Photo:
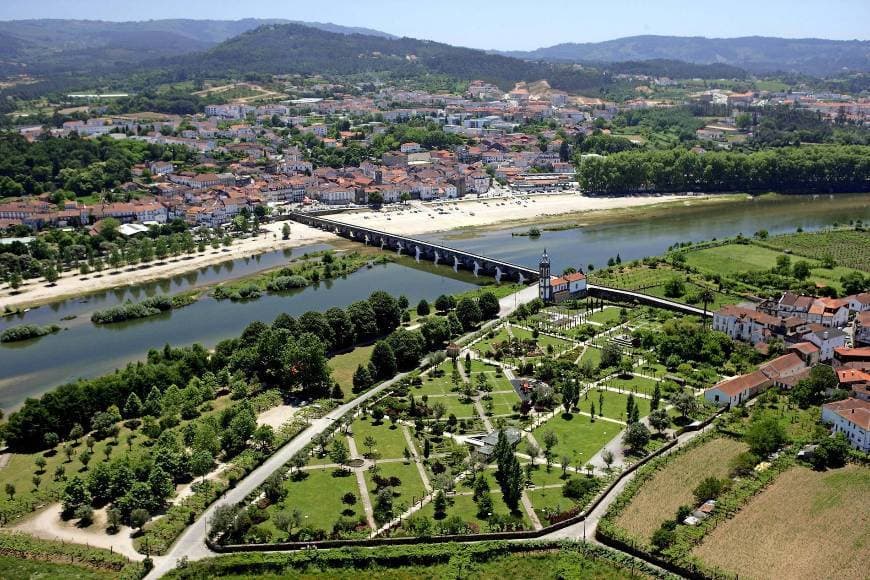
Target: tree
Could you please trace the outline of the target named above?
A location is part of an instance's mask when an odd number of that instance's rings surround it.
[[[150,518],[150,514],[147,509],[141,508],[136,508],[131,511],[130,516],[130,523],[131,527],[137,529],[141,532],[144,526]]]
[[[125,418],[136,418],[140,416],[142,411],[143,406],[141,400],[136,393],[131,393],[128,397],[124,407],[123,413]]]
[[[397,367],[396,358],[392,348],[386,341],[378,341],[375,345],[371,355],[370,363],[374,371],[374,378],[379,379],[386,379],[390,378],[396,374]]]
[[[430,314],[430,307],[429,303],[425,299],[421,299],[416,308],[416,313],[417,311],[418,316],[426,316]]]
[[[579,388],[576,382],[572,380],[568,380],[563,384],[562,391],[562,403],[566,413],[571,413],[571,411],[577,404],[579,400]]]
[[[433,501],[434,514],[434,518],[438,520],[444,519],[446,516],[447,502],[443,492],[440,490],[438,490],[435,495]]]
[[[483,320],[489,320],[497,317],[500,311],[500,305],[497,297],[491,292],[482,292],[478,298],[478,306]]]
[[[330,453],[330,457],[334,463],[337,463],[343,469],[349,459],[349,452],[346,444],[338,438],[334,438]]]
[[[673,396],[672,400],[673,404],[681,414],[682,418],[685,419],[697,409],[697,402],[694,396],[690,393],[686,391],[682,391]]]
[[[658,409],[649,414],[649,423],[654,429],[660,433],[664,431],[670,424],[670,417],[666,409]]]
[[[678,277],[673,277],[667,281],[664,286],[664,293],[666,297],[673,298],[679,298],[685,294],[685,286],[683,281]]]
[[[702,319],[705,326],[707,322],[707,313],[708,305],[715,300],[715,295],[711,289],[705,287],[701,291],[698,297],[703,303],[704,314]]]
[[[722,480],[715,477],[706,477],[696,487],[693,492],[696,503],[701,503],[711,499],[717,498],[725,488],[725,482]]]
[[[78,507],[85,505],[90,505],[92,501],[92,497],[84,481],[76,474],[66,482],[62,497],[63,512],[68,516],[73,514]]]
[[[787,440],[787,436],[784,429],[776,419],[772,417],[768,417],[755,420],[751,423],[744,436],[744,440],[749,446],[751,451],[757,455],[764,457],[780,448]]]
[[[371,294],[368,300],[374,313],[376,324],[380,334],[385,335],[391,332],[400,326],[401,320],[401,310],[397,300],[384,291],[376,291]]]
[[[614,342],[608,342],[602,350],[600,365],[601,368],[616,367],[621,359],[622,357],[622,351],[618,344]]]
[[[291,234],[291,230],[289,224],[285,222],[283,226],[282,227],[282,238],[283,240],[287,240],[289,239]]]
[[[367,366],[359,365],[353,375],[353,386],[354,392],[361,392],[366,390],[372,386],[373,381]]]
[[[196,477],[205,477],[211,470],[214,463],[214,459],[210,452],[204,450],[200,450],[193,453],[191,457],[190,464],[191,473]]]
[[[866,277],[856,270],[842,276],[840,280],[843,288],[843,292],[847,295],[857,294],[866,291],[870,288],[870,276]]]
[[[810,276],[811,272],[809,263],[804,260],[800,260],[794,264],[792,272],[793,277],[799,280],[804,280]]]
[[[564,497],[577,501],[581,501],[586,498],[595,491],[597,485],[594,479],[586,477],[571,477],[564,485],[562,491]]]
[[[660,382],[656,380],[650,404],[651,411],[656,411],[659,407],[661,395]]]
[[[456,314],[465,331],[469,331],[475,328],[478,323],[482,320],[482,313],[476,301],[468,296],[460,300],[456,307]]]
[[[7,482],[4,486],[4,490],[8,497],[10,501],[14,498],[16,491],[16,490],[15,486],[11,483]]]
[[[57,271],[53,265],[47,265],[43,270],[43,276],[49,285],[54,285],[58,279],[59,275]]]
[[[838,432],[832,436],[824,438],[816,448],[811,457],[811,462],[814,468],[821,470],[827,468],[838,468],[843,466],[848,458],[850,447],[848,440],[843,432]]]
[[[799,381],[795,386],[790,393],[790,398],[801,407],[805,408],[822,403],[828,391],[838,388],[839,383],[836,373],[830,365],[816,365],[810,371],[809,376]]]
[[[612,451],[608,449],[603,449],[601,456],[608,470],[610,469],[615,459]]]
[[[377,443],[373,436],[367,435],[363,441],[363,445],[367,448],[366,457],[372,457],[374,449]]]
[[[436,310],[443,313],[448,311],[454,308],[454,301],[452,297],[442,294],[437,298],[435,302],[435,306]]]
[[[650,437],[649,429],[642,423],[639,422],[628,425],[628,426],[623,437],[623,443],[636,452],[643,449],[649,441]]]

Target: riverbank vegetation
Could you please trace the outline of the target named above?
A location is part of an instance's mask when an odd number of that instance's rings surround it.
[[[49,325],[38,325],[25,324],[6,328],[0,335],[0,342],[5,343],[10,343],[28,340],[52,334],[61,330],[60,326],[55,324]]]
[[[749,153],[708,151],[702,154],[683,149],[626,151],[602,157],[584,157],[578,168],[580,183],[584,191],[605,194],[618,194],[648,192],[660,193],[694,191],[699,192],[764,191],[811,193],[860,192],[870,191],[870,182],[865,178],[870,172],[870,148],[863,146],[829,145],[780,148]]]

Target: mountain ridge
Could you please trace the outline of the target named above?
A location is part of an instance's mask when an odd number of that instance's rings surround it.
[[[789,72],[816,75],[829,75],[842,70],[870,71],[870,41],[856,40],[834,40],[814,38],[795,39],[763,36],[749,36],[729,38],[711,38],[699,36],[638,35],[599,42],[579,43],[562,43],[529,51],[494,51],[500,54],[526,59],[582,63],[637,61],[661,59],[682,61],[699,64],[728,64],[756,73]]]

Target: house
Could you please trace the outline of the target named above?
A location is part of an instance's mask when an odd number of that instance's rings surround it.
[[[500,430],[495,430],[483,436],[470,436],[466,438],[466,442],[471,446],[475,448],[477,452],[486,457],[491,456],[498,441]],[[503,429],[509,444],[512,448],[516,446],[522,437],[521,431],[514,427],[507,427]]]
[[[759,366],[759,370],[771,381],[773,385],[783,389],[790,389],[801,379],[805,377],[809,374],[809,368],[800,357],[795,353],[788,353],[765,363]]]
[[[733,339],[740,340],[754,344],[762,341],[773,333],[774,329],[782,325],[781,319],[766,313],[743,307],[730,305],[723,307],[713,314],[713,329],[724,333]]]
[[[788,352],[793,353],[800,357],[807,366],[813,366],[819,363],[820,349],[813,343],[804,341],[791,345],[787,350]]]
[[[400,145],[400,151],[407,154],[420,152],[422,149],[419,143],[413,142],[407,142]]]
[[[856,346],[870,346],[870,311],[862,311],[857,314],[853,323],[853,341]]]
[[[848,307],[850,311],[860,313],[870,311],[870,292],[865,292],[847,297],[848,303]]]
[[[819,328],[803,336],[804,340],[812,343],[820,349],[819,360],[825,362],[833,359],[835,348],[845,347],[846,337],[846,333],[836,328]]]
[[[733,406],[741,403],[770,387],[773,381],[760,370],[752,373],[739,376],[724,380],[705,391],[705,400],[717,406]]]
[[[834,348],[834,366],[851,366],[855,364],[862,366],[866,365],[870,369],[870,347],[849,348],[845,347]]]
[[[832,433],[843,432],[851,446],[865,452],[870,451],[870,401],[853,398],[843,400],[822,405],[822,421],[832,425]]]
[[[836,370],[838,380],[839,388],[843,390],[850,391],[856,394],[857,398],[867,399],[868,389],[870,386],[870,372],[865,371],[858,369],[847,368],[843,367]]]

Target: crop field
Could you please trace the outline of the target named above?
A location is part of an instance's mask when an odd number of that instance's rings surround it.
[[[776,236],[764,241],[762,245],[786,251],[790,251],[794,254],[820,260],[828,254],[840,265],[865,271],[870,271],[870,232],[863,232],[851,230],[810,233],[805,232]]]
[[[607,286],[624,289],[640,289],[663,284],[676,275],[682,275],[668,266],[659,264],[655,269],[647,266],[624,267],[622,273],[617,269],[590,274],[590,282]]]
[[[648,542],[652,534],[666,519],[673,518],[676,511],[681,505],[693,503],[693,489],[707,476],[726,477],[731,459],[747,449],[746,444],[727,438],[716,438],[675,457],[641,486],[637,494],[616,520],[617,525],[642,542]]]
[[[780,475],[775,482],[753,499],[732,518],[720,523],[692,552],[706,564],[718,567],[740,576],[778,578],[823,578],[858,579],[867,577],[867,564],[870,559],[870,539],[867,526],[870,519],[870,468],[851,465],[844,468],[821,472],[802,467],[795,467]]]

